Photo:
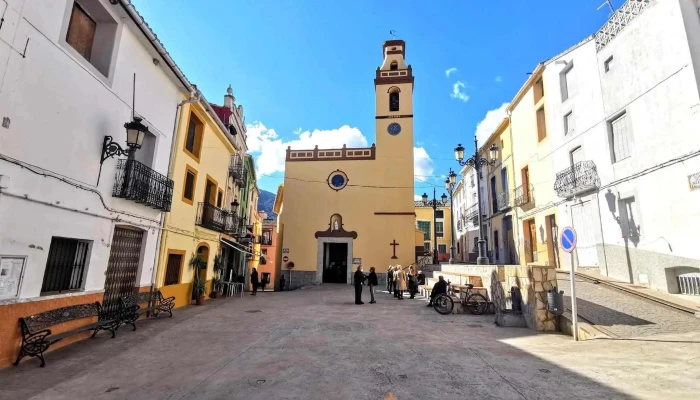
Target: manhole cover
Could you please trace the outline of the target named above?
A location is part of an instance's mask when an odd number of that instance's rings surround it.
[[[483,327],[482,325],[478,324],[467,324],[467,327],[475,328],[479,328]]]
[[[248,310],[244,312],[248,313],[258,313],[263,311],[260,310]]]

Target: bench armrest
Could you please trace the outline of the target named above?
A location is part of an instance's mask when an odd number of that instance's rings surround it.
[[[23,342],[28,343],[30,343],[38,341],[43,341],[47,336],[51,335],[51,330],[49,329],[45,329],[40,331],[34,332],[27,334],[23,334]]]
[[[174,303],[175,297],[173,296],[166,298],[161,298],[160,303],[170,304]]]

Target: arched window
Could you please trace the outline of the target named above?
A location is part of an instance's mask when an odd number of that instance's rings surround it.
[[[400,101],[400,90],[396,87],[392,87],[389,91],[389,111],[399,111]]]
[[[398,68],[398,63],[396,61],[392,61],[390,65],[390,70],[397,70]]]

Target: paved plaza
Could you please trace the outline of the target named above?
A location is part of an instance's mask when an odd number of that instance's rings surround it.
[[[660,338],[676,340],[692,340],[700,342],[700,319],[688,313],[676,310],[638,296],[631,295],[615,289],[579,277],[576,281],[578,315],[595,326],[596,328],[614,338],[635,338],[656,339]],[[570,309],[570,285],[569,274],[558,274],[560,290],[565,290],[565,306]]]
[[[140,322],[137,332],[122,329],[114,340],[104,335],[47,354],[47,368],[39,368],[36,360],[0,371],[0,399],[386,399],[391,392],[398,400],[462,398],[497,399],[576,399],[689,398],[700,389],[700,343],[633,340],[598,340],[575,343],[569,337],[557,334],[538,334],[523,328],[496,328],[492,316],[455,315],[440,316],[421,299],[397,301],[385,293],[379,293],[377,305],[354,306],[352,288],[346,285],[323,285],[304,290],[208,301],[204,306],[175,309],[175,317]]]

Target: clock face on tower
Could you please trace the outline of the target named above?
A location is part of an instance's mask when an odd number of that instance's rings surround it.
[[[401,131],[401,125],[398,123],[390,123],[387,128],[387,132],[392,135],[398,135]]]

